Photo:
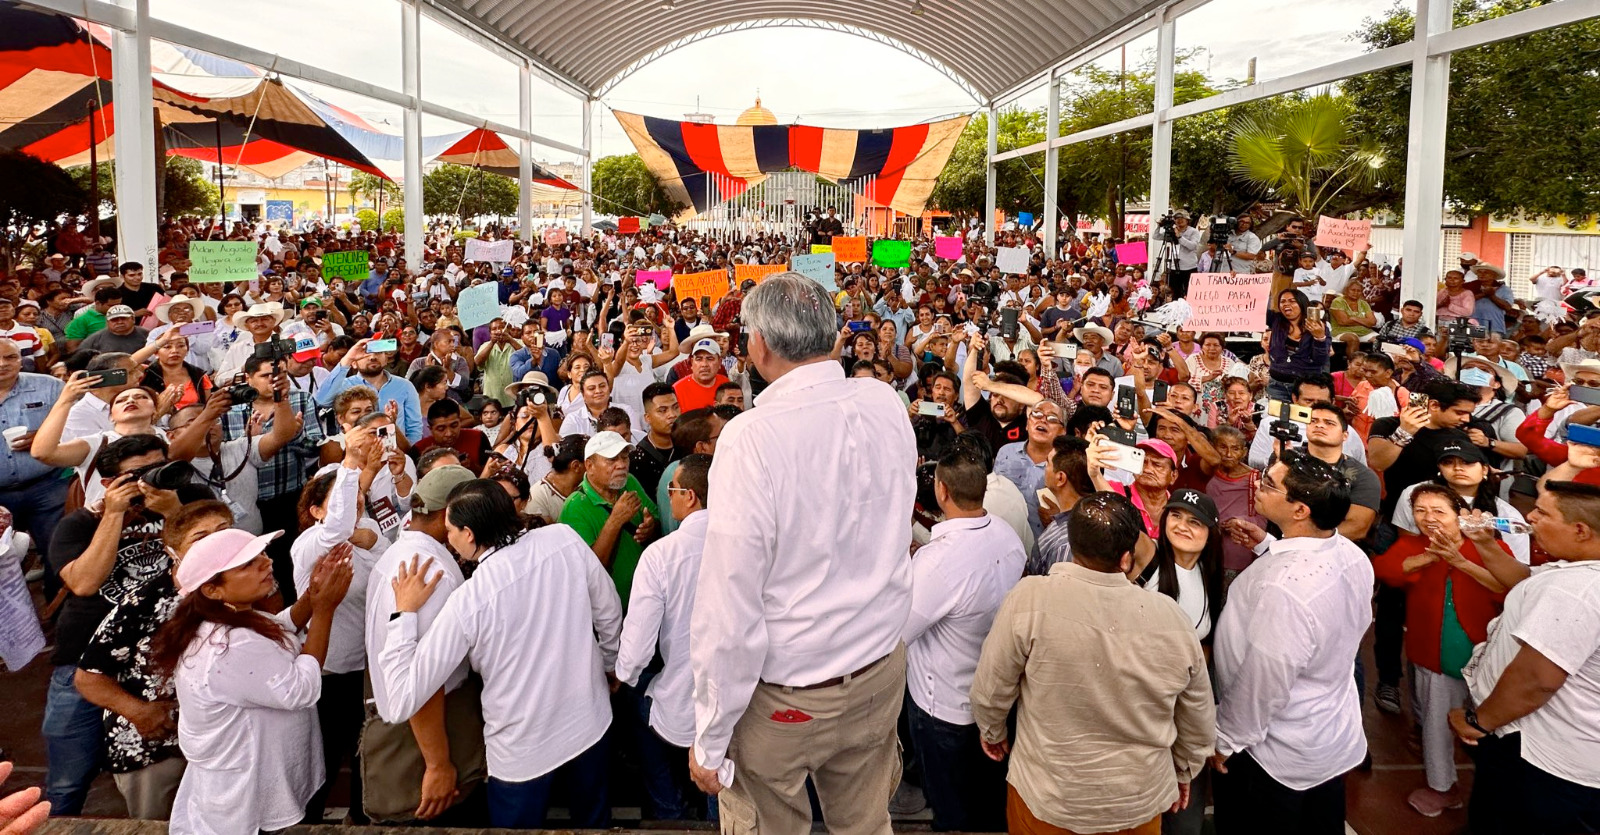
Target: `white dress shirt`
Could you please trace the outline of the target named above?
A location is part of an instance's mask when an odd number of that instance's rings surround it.
[[[587,750],[602,738],[612,719],[606,672],[614,667],[622,620],[621,604],[613,581],[588,546],[569,526],[551,525],[528,532],[514,544],[483,555],[471,580],[455,590],[419,642],[420,618],[408,613],[387,623],[388,638],[379,658],[393,716],[409,718],[446,682],[465,658],[483,678],[482,700],[487,765],[490,776],[507,782],[523,782],[541,777]]]
[[[334,547],[347,541],[356,530],[359,511],[359,471],[341,465],[337,469],[326,502],[326,516],[299,535],[291,546],[296,591],[299,596],[306,595],[316,564]],[[370,571],[378,556],[362,548],[353,547],[351,564],[353,575],[349,589],[335,611],[324,670],[329,673],[346,673],[366,669],[366,650],[364,635],[367,621],[364,614]],[[380,535],[378,545],[387,545]]]
[[[1268,460],[1274,451],[1276,439],[1271,436],[1271,429],[1279,421],[1290,423],[1289,421],[1264,415],[1252,440],[1248,453],[1247,461],[1251,467],[1260,470],[1266,469]],[[1355,432],[1348,432],[1342,447],[1344,455],[1366,464],[1367,458],[1366,449],[1360,435]],[[1306,431],[1302,424],[1299,429],[1301,441],[1289,445],[1303,448]]]
[[[796,367],[772,383],[757,399],[756,407],[732,419],[723,430],[710,473],[709,523],[694,614],[691,656],[695,685],[696,745],[701,766],[719,770],[726,786],[733,769],[722,769],[728,744],[758,682],[801,687],[854,672],[890,654],[897,647],[910,607],[909,519],[914,505],[916,448],[904,407],[893,388],[867,379],[846,379],[838,362],[824,361]],[[843,484],[873,485],[871,491],[840,490]]]
[[[399,715],[389,697],[382,667],[382,655],[388,636],[387,624],[396,609],[392,583],[402,565],[409,566],[413,556],[419,557],[426,577],[441,576],[433,593],[417,614],[418,632],[425,635],[451,595],[466,579],[450,551],[426,533],[407,529],[401,532],[394,543],[373,566],[368,581],[366,597],[366,650],[369,666],[373,701],[382,720],[395,725],[410,717]],[[451,693],[467,679],[469,667],[464,659],[445,681],[444,690]]]
[[[1490,623],[1487,640],[1475,648],[1472,660],[1462,671],[1475,704],[1481,704],[1491,695],[1505,669],[1525,645],[1533,649],[1567,673],[1567,679],[1542,707],[1496,730],[1496,735],[1521,732],[1521,758],[1544,772],[1592,788],[1600,788],[1600,673],[1600,563],[1587,561],[1557,562],[1534,568],[1531,576],[1508,592],[1502,614]]]
[[[179,705],[178,738],[187,765],[173,805],[170,833],[251,833],[281,829],[297,823],[325,775],[321,752],[323,745],[315,707],[321,693],[322,673],[314,657],[300,653],[300,641],[289,627],[289,648],[249,630],[202,623],[175,669],[174,684]]]
[[[686,748],[694,741],[693,679],[689,666],[690,625],[708,517],[703,509],[687,516],[673,533],[649,546],[641,556],[635,572],[616,665],[617,679],[635,687],[643,670],[653,660],[658,644],[665,664],[645,691],[652,700],[648,723],[667,743]]]
[[[1328,538],[1301,537],[1263,541],[1255,550],[1262,555],[1235,579],[1217,626],[1213,655],[1219,699],[1216,750],[1225,756],[1246,750],[1274,780],[1294,790],[1310,789],[1360,764],[1366,752],[1359,697],[1354,681],[1354,664],[1361,640],[1372,621],[1371,602],[1374,574],[1368,557],[1349,540],[1338,534]]]
[[[1001,520],[987,513],[980,517],[951,519],[934,525],[931,540],[917,551],[912,560],[912,610],[901,635],[907,646],[907,677],[909,693],[917,706],[935,718],[954,725],[974,724],[969,695],[982,647],[1002,601],[1021,577],[1027,557],[1015,532]]]

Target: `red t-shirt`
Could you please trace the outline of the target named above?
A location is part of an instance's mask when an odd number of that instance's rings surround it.
[[[674,384],[674,390],[678,399],[680,410],[684,412],[713,405],[717,388],[729,381],[726,376],[719,374],[709,386],[702,386],[691,376],[683,377]]]

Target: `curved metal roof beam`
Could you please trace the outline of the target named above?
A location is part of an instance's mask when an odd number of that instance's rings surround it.
[[[836,32],[873,41],[905,53],[937,71],[959,87],[977,103],[981,104],[985,99],[974,86],[958,73],[938,59],[904,42],[881,33],[838,22],[796,17],[792,18],[751,20],[709,28],[681,37],[642,56],[601,85],[595,94],[595,98],[603,98],[620,83],[666,55],[696,43],[723,35],[763,28],[797,28]]]

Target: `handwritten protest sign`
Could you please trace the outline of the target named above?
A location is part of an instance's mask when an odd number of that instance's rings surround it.
[[[863,262],[867,260],[866,237],[856,237],[834,236],[832,240],[832,250],[839,263]]]
[[[708,297],[710,302],[714,304],[729,292],[727,277],[723,270],[712,270],[673,276],[672,283],[679,299],[699,299]]]
[[[499,292],[499,282],[487,282],[467,288],[460,293],[457,300],[457,314],[463,328],[467,330],[487,324],[500,315]]]
[[[1372,220],[1346,220],[1324,216],[1320,216],[1315,242],[1316,246],[1335,248],[1352,253],[1367,249],[1370,240]]]
[[[258,275],[256,264],[256,243],[248,241],[192,241],[188,247],[191,264],[188,274],[192,283],[240,282],[255,280]]]
[[[658,270],[639,270],[635,272],[636,285],[642,286],[653,283],[657,289],[664,292],[671,284],[672,278],[672,273],[670,269],[662,269]]]
[[[363,250],[324,253],[321,272],[325,279],[341,278],[348,280],[365,280],[369,274],[369,257],[367,252]]]
[[[963,254],[963,242],[960,237],[950,236],[938,236],[934,238],[935,246],[935,254],[936,258],[955,260],[960,259]]]
[[[563,227],[552,227],[544,230],[543,235],[543,242],[548,245],[565,245],[568,241],[568,231]]]
[[[1029,257],[1029,250],[1025,247],[999,247],[996,251],[996,267],[1001,273],[1024,274],[1028,273]]]
[[[759,284],[769,275],[788,270],[787,265],[781,264],[762,265],[748,264],[735,265],[735,282],[740,285],[746,280],[754,280]]]
[[[637,234],[640,230],[640,218],[633,216],[627,216],[618,218],[618,234]]]
[[[814,255],[818,254],[831,253],[833,252],[832,245],[811,244],[810,247],[810,253]]]
[[[1273,273],[1197,273],[1192,276],[1187,298],[1191,313],[1183,329],[1198,332],[1261,331],[1265,329]]]
[[[818,283],[831,292],[836,292],[838,288],[835,279],[835,270],[836,260],[834,255],[831,252],[807,255],[795,255],[791,260],[791,269],[805,275]]]
[[[1118,264],[1131,265],[1148,264],[1148,250],[1146,241],[1138,241],[1129,243],[1120,244],[1115,247],[1116,260]]]
[[[872,260],[874,265],[885,268],[904,268],[908,266],[911,249],[910,241],[881,239],[874,242],[872,250]]]
[[[485,241],[478,239],[467,239],[465,249],[464,260],[476,262],[506,263],[512,260],[513,254],[513,241],[509,240],[497,241]]]

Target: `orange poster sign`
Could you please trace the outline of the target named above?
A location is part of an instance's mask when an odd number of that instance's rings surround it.
[[[708,297],[711,304],[715,304],[730,291],[725,271],[721,270],[706,271],[674,276],[671,282],[680,300],[692,298],[697,300]]]
[[[833,253],[839,263],[858,262],[865,262],[867,258],[867,241],[865,237],[853,237],[835,236],[832,240]]]

